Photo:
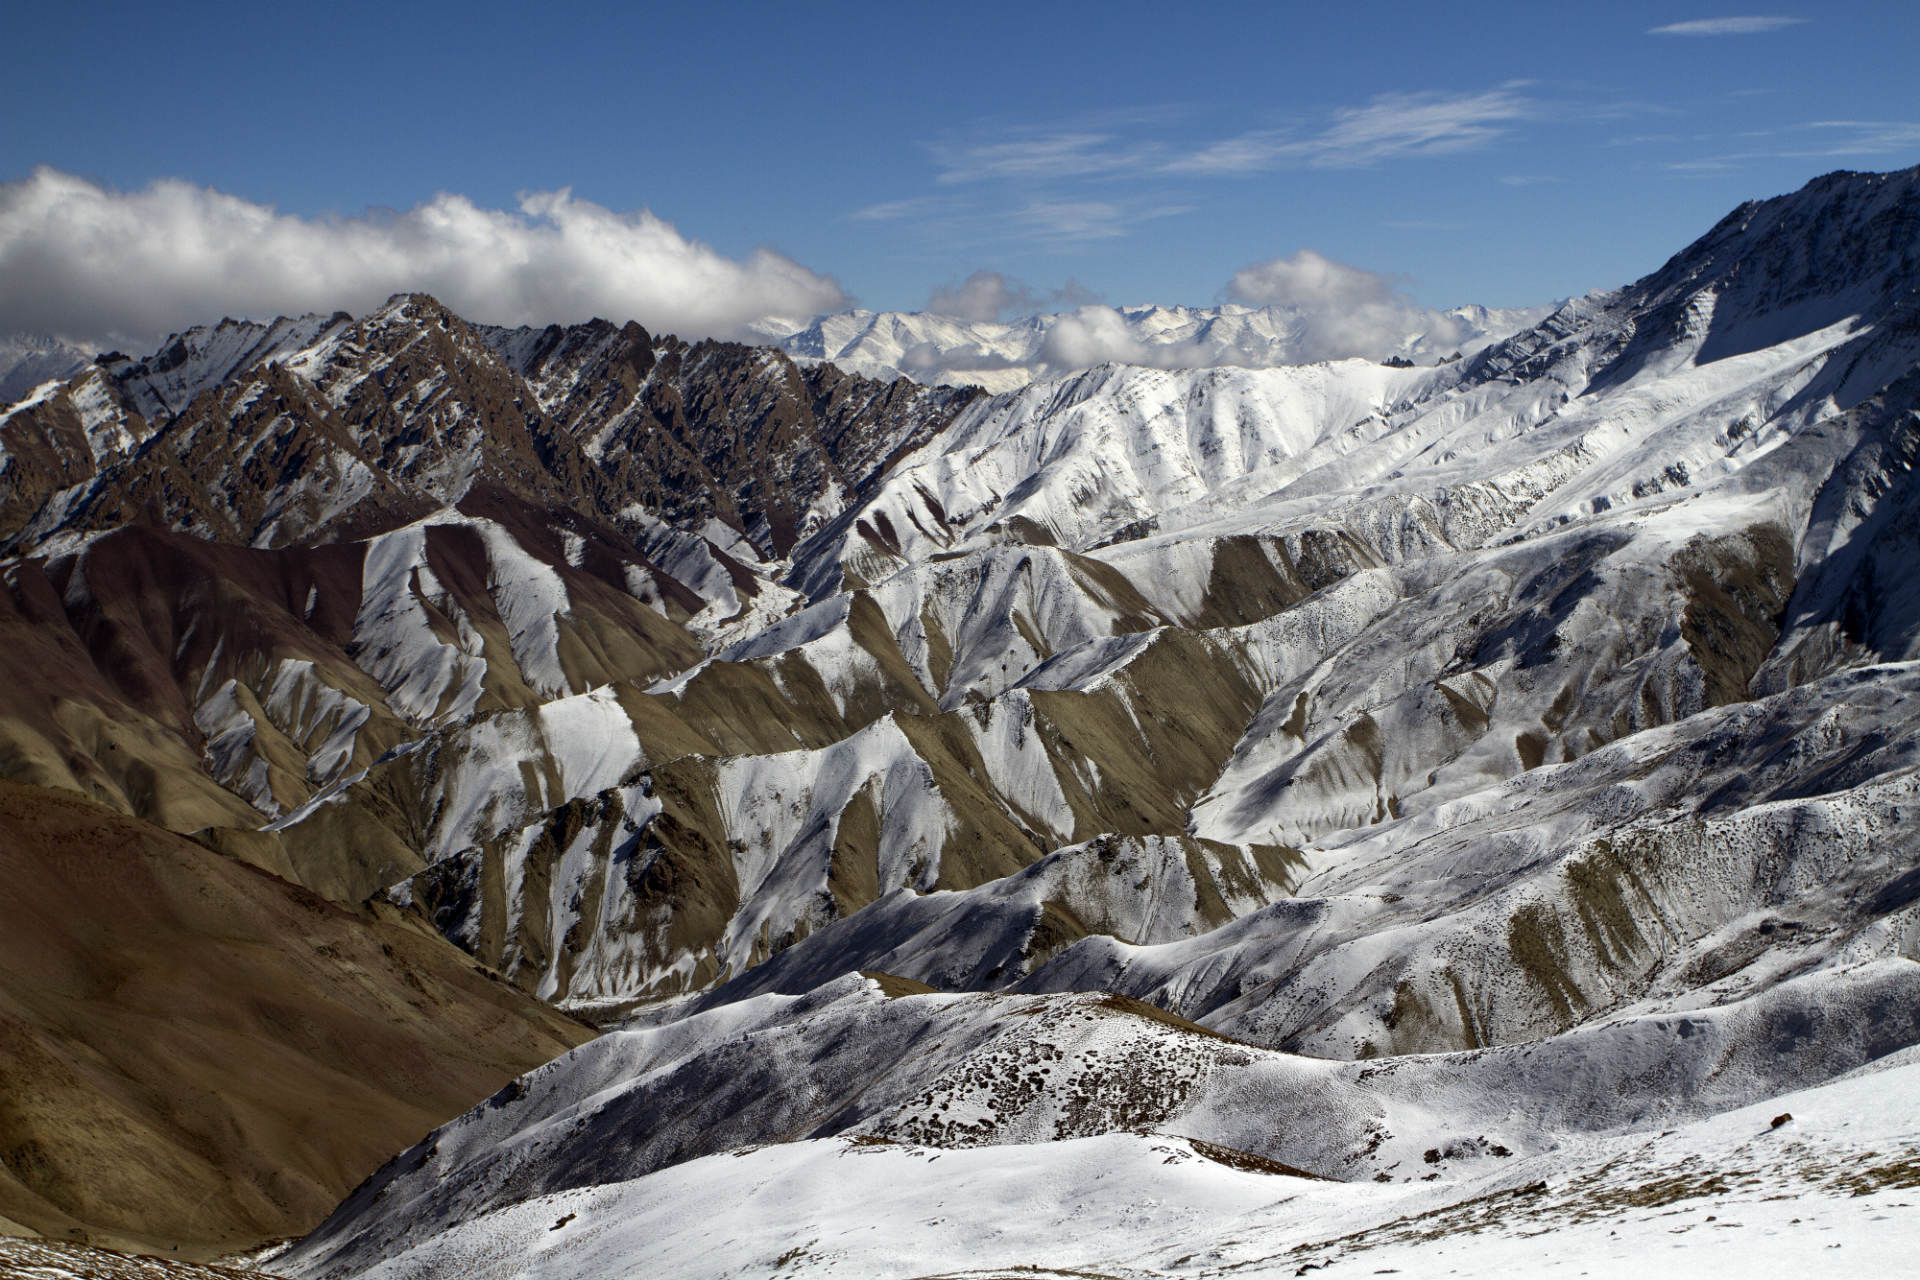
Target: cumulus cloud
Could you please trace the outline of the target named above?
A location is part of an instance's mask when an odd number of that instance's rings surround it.
[[[1310,249],[1302,249],[1290,257],[1279,258],[1241,268],[1232,278],[1226,291],[1235,301],[1258,306],[1278,305],[1333,310],[1369,307],[1392,301],[1396,293],[1394,283],[1385,275],[1334,261]]]
[[[336,218],[304,218],[198,185],[169,179],[137,191],[117,191],[44,167],[23,180],[0,184],[0,328],[47,332],[82,341],[142,341],[226,315],[254,317],[339,309],[360,312],[401,291],[428,291],[469,319],[508,324],[578,321],[595,315],[688,334],[734,335],[763,315],[802,317],[843,307],[848,299],[835,281],[766,248],[736,260],[690,238],[648,211],[621,213],[559,191],[525,194],[515,210],[485,209],[461,195],[443,194],[410,210]]]
[[[1182,349],[1174,345],[1151,348],[1135,337],[1118,311],[1106,306],[1087,306],[1059,317],[1046,334],[1040,353],[1043,364],[1056,369],[1083,368],[1106,362],[1145,363],[1170,362],[1176,364],[1184,362]]]
[[[1226,290],[1229,297],[1246,305],[1285,308],[1298,316],[1300,359],[1313,360],[1357,356],[1377,358],[1397,350],[1413,335],[1426,333],[1430,344],[1449,345],[1464,339],[1468,328],[1454,317],[1421,307],[1389,276],[1334,261],[1304,248],[1291,256],[1251,265],[1235,273]]]

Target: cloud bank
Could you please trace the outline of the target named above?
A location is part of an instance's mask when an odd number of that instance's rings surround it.
[[[169,332],[229,315],[247,317],[372,308],[396,291],[428,291],[465,317],[501,324],[632,318],[653,330],[732,337],[763,315],[804,317],[845,306],[848,297],[834,280],[766,248],[736,260],[688,237],[648,211],[620,213],[560,191],[525,194],[515,210],[486,209],[457,194],[442,194],[408,211],[307,219],[185,181],[160,181],[140,191],[118,192],[48,167],[0,186],[0,329],[42,332],[90,343],[151,343]]]

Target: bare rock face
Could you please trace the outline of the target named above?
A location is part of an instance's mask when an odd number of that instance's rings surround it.
[[[763,558],[778,560],[825,516],[863,494],[895,458],[926,441],[977,393],[925,389],[907,381],[875,382],[820,365],[802,368],[781,353],[729,343],[652,340],[639,326],[596,323],[567,329],[489,331],[488,339],[515,370],[537,389],[544,409],[562,424],[600,468],[604,498],[614,511],[633,503],[679,527],[696,528],[712,517],[740,532]]]

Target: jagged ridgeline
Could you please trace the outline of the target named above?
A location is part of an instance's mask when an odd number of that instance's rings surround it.
[[[1789,196],[1744,205],[1657,271],[1436,367],[1352,360],[1268,369],[1096,367],[999,394],[869,379],[770,349],[657,337],[630,323],[506,330],[468,323],[425,296],[398,296],[370,315],[223,323],[35,388],[0,418],[5,776],[80,793],[351,906],[369,901],[440,934],[529,994],[574,1010],[629,1009],[664,997],[777,1034],[868,1047],[842,1083],[865,1109],[816,1114],[770,1085],[769,1128],[964,1145],[1001,1131],[941,1127],[974,1068],[936,1056],[873,1087],[906,1012],[850,1014],[848,972],[1039,1005],[970,1005],[964,1038],[1123,1016],[1129,1036],[1178,1036],[1192,1068],[1120,1114],[1046,1098],[1066,1137],[1215,1117],[1195,1138],[1335,1177],[1393,1176],[1420,1153],[1374,1133],[1411,1125],[1357,1067],[1312,1076],[1354,1102],[1309,1138],[1230,1124],[1232,1089],[1297,1062],[1471,1050],[1470,1114],[1526,1113],[1476,1149],[1541,1147],[1548,1129],[1627,1123],[1620,1108],[1586,1111],[1522,1066],[1516,1045],[1612,1097],[1642,1098],[1654,1059],[1671,1114],[1695,1114],[1814,1083],[1920,1039],[1914,809],[1920,748],[1920,518],[1920,172],[1830,175]],[[450,1195],[464,1214],[505,1202],[484,1160],[495,1133]],[[565,1061],[608,1082],[633,1063],[611,1037]],[[644,1138],[647,1169],[722,1146]],[[770,995],[840,1003],[794,1031]],[[1065,1041],[1027,1038],[1005,1049],[1036,1074]],[[535,1180],[546,1190],[591,1180],[574,1153]],[[537,1093],[507,1117],[552,1126]]]

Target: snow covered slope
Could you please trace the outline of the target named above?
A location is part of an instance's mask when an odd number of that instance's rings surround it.
[[[991,1150],[951,1151],[842,1138],[802,1141],[707,1157],[649,1176],[545,1195],[459,1224],[360,1274],[373,1277],[599,1277],[643,1257],[662,1274],[697,1278],[796,1274],[929,1274],[1156,1277],[1424,1274],[1637,1277],[1656,1264],[1673,1274],[1897,1275],[1919,1240],[1913,1208],[1920,1148],[1920,1068],[1910,1063],[1658,1134],[1625,1135],[1456,1180],[1387,1186],[1317,1181],[1216,1145],[1166,1135],[1119,1133],[1026,1148],[1014,1162]],[[297,1254],[289,1274],[319,1275]]]
[[[1750,1230],[1757,1250],[1818,1250],[1907,1204],[1920,1180],[1920,1068],[1905,1051],[1847,1079],[1697,1120],[1683,1104],[1622,1111],[1606,1077],[1631,1061],[1619,1052],[1532,1062],[1518,1074],[1498,1053],[1406,1061],[1400,1071],[1264,1053],[1097,996],[1062,1000],[885,995],[851,976],[795,1001],[766,997],[650,1030],[611,1035],[538,1072],[381,1170],[322,1228],[273,1265],[290,1276],[602,1275],[643,1256],[670,1275],[748,1275],[788,1269],[859,1274],[930,1274],[982,1267],[1096,1275],[1293,1274],[1302,1264],[1372,1274],[1382,1257],[1472,1267],[1541,1264],[1541,1235],[1569,1228],[1602,1260],[1628,1260],[1650,1238],[1709,1251]],[[1912,1246],[1912,1235],[1868,1232],[1848,1247]],[[1702,1026],[1712,1044],[1682,1046],[1703,1059],[1733,1046]]]

